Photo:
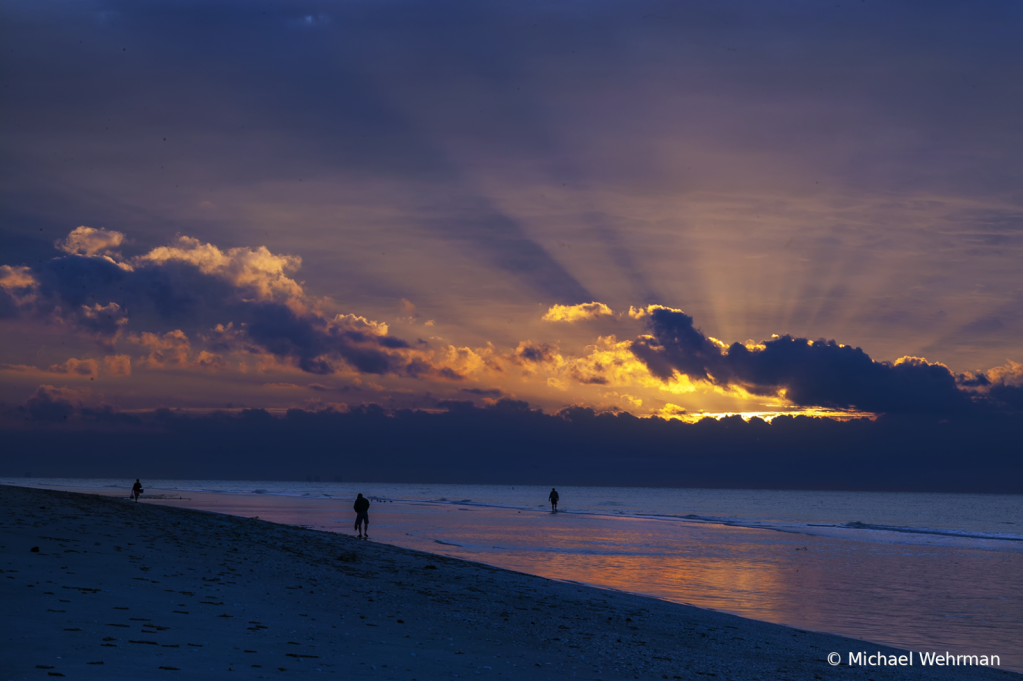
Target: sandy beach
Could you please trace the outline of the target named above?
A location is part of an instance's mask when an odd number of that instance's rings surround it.
[[[803,631],[653,599],[533,576],[344,536],[258,520],[92,495],[4,486],[0,488],[0,595],[4,604],[0,634],[0,679],[32,679],[56,676],[93,679],[222,678],[233,673],[251,679],[330,674],[371,679],[448,679],[466,677],[522,679],[691,679],[713,677],[728,679],[958,679],[1021,678],[1002,669],[975,667],[921,667],[917,656],[913,667],[848,666],[849,652],[896,655],[906,652],[836,636]],[[844,663],[832,668],[825,657],[837,651]]]

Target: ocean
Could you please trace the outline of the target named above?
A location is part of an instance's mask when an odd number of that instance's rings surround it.
[[[923,652],[1000,656],[1003,669],[1023,670],[1023,495],[993,495],[594,487],[559,487],[559,513],[551,513],[547,498],[551,488],[525,486],[187,480],[145,480],[144,502],[210,510],[353,535],[353,500],[360,491],[370,499],[371,540],[480,562],[551,578],[638,593],[809,630],[828,632]],[[0,479],[0,483],[127,496],[132,480],[34,479]]]

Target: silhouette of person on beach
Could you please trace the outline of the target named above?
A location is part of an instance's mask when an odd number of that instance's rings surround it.
[[[556,489],[552,488],[549,498],[552,506],[552,512],[557,512],[557,506],[559,499],[559,495]]]
[[[357,514],[355,525],[355,529],[359,532],[358,537],[363,537],[362,523],[365,523],[365,537],[368,538],[368,528],[369,522],[368,515],[368,511],[370,504],[369,500],[365,498],[359,493],[353,507]]]
[[[139,497],[144,490],[141,484],[139,479],[136,480],[132,488],[131,492],[134,497],[135,501],[138,502]]]

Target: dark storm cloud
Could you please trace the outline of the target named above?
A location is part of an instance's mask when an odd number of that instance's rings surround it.
[[[693,318],[677,310],[661,308],[652,310],[649,322],[653,338],[639,338],[632,346],[633,353],[659,378],[666,380],[676,371],[695,379],[723,386],[738,386],[757,394],[771,395],[784,391],[785,398],[798,405],[837,408],[853,408],[876,413],[955,413],[970,409],[974,404],[970,395],[959,388],[955,375],[944,366],[913,358],[905,358],[896,363],[876,362],[860,349],[841,345],[834,341],[815,341],[787,336],[777,337],[751,349],[737,342],[723,350],[693,326]]]
[[[372,450],[373,457],[359,456],[357,478],[366,481],[533,484],[566,479],[574,484],[779,489],[932,491],[1023,493],[1023,456],[1016,445],[1023,437],[1023,421],[999,415],[972,416],[941,423],[937,417],[891,416],[845,422],[803,417],[779,417],[770,423],[733,417],[690,424],[573,408],[551,416],[518,401],[504,400],[481,409],[468,402],[442,402],[443,414],[409,410],[389,411],[371,403],[347,412],[290,410],[281,418],[262,410],[194,415],[163,410],[134,415],[120,423],[110,410],[71,410],[65,405],[36,404],[41,418],[61,420],[60,427],[24,420],[28,412],[24,406],[0,413],[0,432],[13,455],[0,458],[0,475],[21,475],[31,457],[31,470],[45,477],[115,476],[130,468],[144,477],[198,479],[303,479],[309,475],[352,477],[349,457]]]
[[[62,315],[79,323],[83,321],[83,307],[113,303],[133,319],[134,330],[159,332],[183,327],[207,328],[221,322],[236,308],[239,291],[228,282],[220,278],[204,274],[194,265],[182,262],[170,262],[125,270],[109,259],[94,256],[64,255],[30,267],[40,286],[36,311],[45,315],[60,309]],[[112,334],[114,329],[96,328],[97,332]]]
[[[300,368],[310,373],[319,374],[333,373],[337,369],[327,359],[341,358],[350,366],[363,373],[380,374],[391,372],[396,359],[387,353],[387,349],[407,348],[408,344],[401,339],[385,336],[378,336],[351,329],[332,328],[326,319],[314,314],[299,315],[285,305],[273,303],[245,304],[244,316],[248,320],[243,326],[249,338],[278,357],[295,357]]]
[[[1023,413],[1023,386],[1002,384],[993,386],[987,394],[997,403],[1005,405],[1016,412]]]

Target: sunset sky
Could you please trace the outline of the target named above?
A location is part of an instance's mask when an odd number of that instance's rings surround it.
[[[8,423],[76,420],[93,411],[346,410],[366,404],[443,412],[455,400],[483,408],[509,398],[551,414],[570,406],[694,421],[703,413],[865,415],[924,413],[938,417],[978,408],[1019,416],[1023,402],[1023,9],[1018,3],[738,2],[12,2],[2,5],[0,395]]]

